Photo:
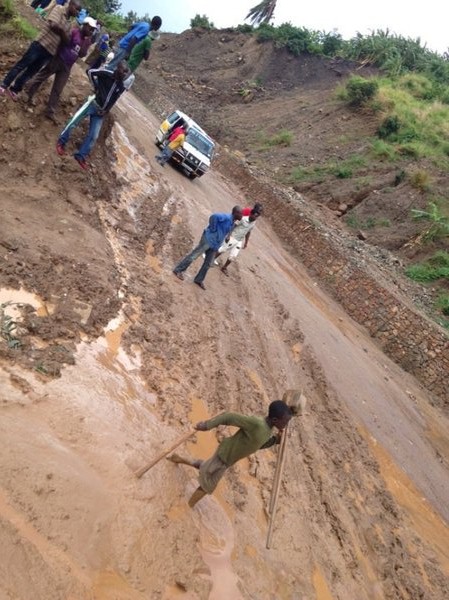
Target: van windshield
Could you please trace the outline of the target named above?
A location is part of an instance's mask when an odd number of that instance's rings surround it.
[[[194,128],[190,128],[188,132],[185,140],[200,152],[205,155],[210,159],[212,159],[214,148],[214,143],[205,137],[201,132]]]
[[[174,112],[167,117],[166,120],[172,125],[178,120],[180,120],[180,115],[176,112]]]

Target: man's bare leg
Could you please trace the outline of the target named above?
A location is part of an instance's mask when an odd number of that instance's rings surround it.
[[[227,276],[229,276],[229,274],[227,270],[228,267],[231,263],[232,262],[228,259],[224,265],[221,268],[222,273],[226,275]]]
[[[197,469],[199,469],[201,464],[203,461],[199,460],[195,460],[187,458],[185,458],[175,453],[167,457],[167,460],[177,464],[185,464],[189,466],[191,466]]]
[[[198,487],[195,491],[191,497],[188,502],[190,508],[193,508],[199,500],[201,500],[206,494],[207,496],[207,492],[205,491],[200,487]]]
[[[166,459],[177,464],[185,464],[194,468],[199,469],[203,460],[195,460],[182,457],[177,454],[173,454],[169,456]],[[190,508],[193,508],[197,502],[203,498],[207,493],[199,486],[195,491],[191,497],[188,502]]]

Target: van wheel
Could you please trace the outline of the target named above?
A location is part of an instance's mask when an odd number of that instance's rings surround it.
[[[197,175],[192,173],[193,174],[189,174],[191,175],[189,176],[191,180],[192,180],[196,179]]]

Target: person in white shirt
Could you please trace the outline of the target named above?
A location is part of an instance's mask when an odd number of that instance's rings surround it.
[[[229,251],[229,256],[225,263],[221,268],[221,271],[227,276],[229,275],[227,269],[231,263],[235,261],[241,249],[245,249],[247,246],[251,232],[255,225],[260,213],[257,208],[253,208],[248,216],[244,216],[235,226],[218,250],[216,254],[216,259],[222,254]]]

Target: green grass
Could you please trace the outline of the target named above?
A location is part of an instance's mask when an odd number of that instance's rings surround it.
[[[7,343],[8,347],[13,349],[17,349],[21,344],[20,340],[16,336],[18,328],[16,321],[14,321],[12,317],[6,314],[5,309],[9,306],[17,303],[7,302],[0,305],[0,337]]]
[[[24,39],[35,39],[39,33],[37,29],[34,27],[26,20],[19,15],[16,10],[12,0],[1,0],[0,9],[0,34],[5,36],[10,35]]]
[[[447,158],[448,154],[449,122],[449,106],[434,97],[434,87],[432,82],[427,78],[421,75],[408,74],[395,79],[382,79],[379,83],[379,99],[383,107],[383,123],[388,122],[388,119],[394,119],[398,124],[397,130],[391,132],[388,136],[388,142],[395,145],[401,154],[415,159],[440,157]]]
[[[424,262],[411,265],[406,268],[405,272],[408,277],[418,282],[425,283],[435,281],[440,279],[449,280],[449,253],[444,251],[437,251],[434,255]]]
[[[373,156],[375,158],[389,162],[394,162],[398,159],[398,154],[396,148],[392,144],[380,139],[374,139],[371,145],[371,153]]]
[[[439,296],[437,300],[436,305],[441,311],[445,316],[449,316],[449,294],[446,293]]]
[[[263,133],[259,135],[259,140],[263,147],[262,149],[266,149],[277,146],[286,147],[290,147],[293,141],[294,137],[293,132],[286,130],[282,130],[276,134],[270,137],[267,136]]]
[[[358,153],[348,157],[344,160],[338,161],[333,160],[323,164],[306,167],[299,166],[292,169],[288,181],[291,183],[297,183],[303,181],[309,181],[320,182],[325,180],[329,176],[333,176],[340,179],[348,179],[353,177],[359,170],[364,169],[367,165],[367,159]]]

